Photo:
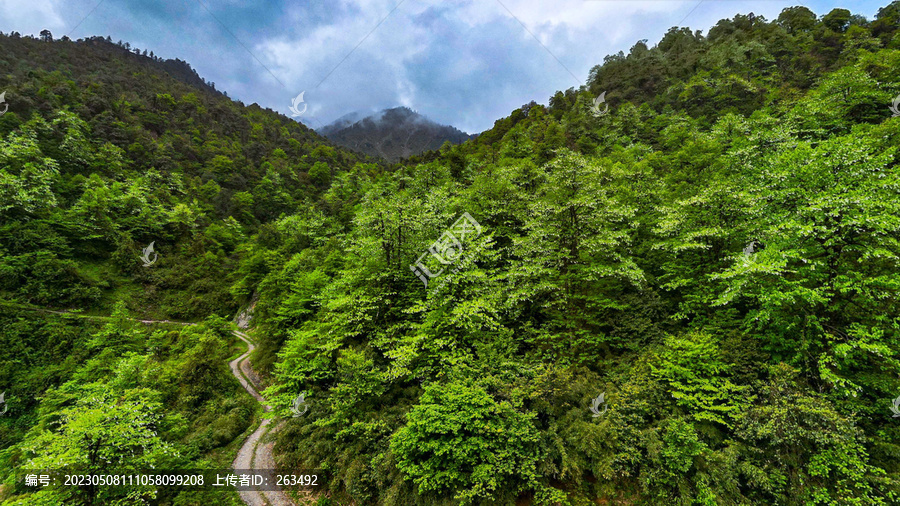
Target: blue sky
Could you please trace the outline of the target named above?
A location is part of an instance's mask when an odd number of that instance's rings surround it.
[[[773,20],[786,6],[805,5],[820,16],[839,6],[872,19],[879,8],[890,1],[683,0],[304,0],[294,2],[277,0],[0,0],[0,31],[36,34],[46,27],[57,38],[67,34],[74,39],[95,35],[110,36],[164,57],[185,59],[206,79],[246,104],[256,103],[290,115],[291,99],[303,91],[308,110],[300,119],[314,129],[352,111],[372,111],[405,105],[435,120],[474,134],[491,127],[494,121],[532,100],[545,104],[554,92],[584,83],[592,66],[602,62],[605,55],[629,50],[637,40],[645,39],[653,46],[671,26],[686,26],[706,32],[717,20],[749,11]]]

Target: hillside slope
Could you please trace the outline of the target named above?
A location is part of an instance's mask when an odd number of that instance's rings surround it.
[[[100,475],[147,468],[164,469],[228,468],[243,435],[258,419],[260,410],[228,373],[227,361],[242,345],[231,335],[227,319],[250,300],[254,282],[266,274],[266,262],[240,262],[250,237],[284,237],[303,245],[326,212],[333,232],[347,226],[358,197],[332,191],[331,182],[382,170],[325,140],[298,123],[272,111],[236,103],[212,88],[184,62],[146,57],[99,38],[81,42],[40,40],[16,35],[0,35],[0,86],[8,109],[0,117],[0,395],[0,503],[11,504],[109,504],[124,500],[149,504],[241,504],[232,489],[200,491],[157,487],[134,487],[29,489],[12,475],[24,466],[59,467],[60,461]],[[139,323],[153,318],[198,321],[197,326]],[[88,313],[91,317],[45,311],[52,308]],[[310,219],[301,223],[295,212]]]
[[[223,318],[256,295],[254,366],[271,384],[264,394],[285,422],[274,447],[282,468],[328,470],[326,503],[427,505],[550,504],[895,504],[900,502],[900,424],[900,234],[900,114],[891,110],[900,91],[900,2],[893,2],[871,21],[840,8],[819,17],[804,7],[788,8],[774,21],[748,14],[720,21],[707,35],[676,27],[654,48],[637,42],[628,55],[610,55],[594,69],[587,87],[556,92],[546,107],[531,102],[474,139],[422,153],[386,170],[323,142],[308,129],[272,112],[240,105],[103,46],[0,37],[11,72],[0,75],[11,110],[0,118],[0,303],[0,373],[11,415],[0,419],[0,499],[74,503],[63,489],[36,494],[10,482],[9,471],[66,457],[100,471],[141,461],[170,468],[226,463],[256,415],[223,365],[240,350]],[[204,320],[190,329],[144,328],[128,318],[134,312]],[[164,492],[162,500],[180,504],[235,501],[236,495]],[[96,320],[27,310],[30,305],[83,308],[112,317]],[[91,459],[95,425],[114,440],[103,459]],[[144,268],[140,251],[153,240],[160,258]],[[308,409],[301,418],[290,417],[291,402],[303,392]],[[591,108],[603,91],[610,109]],[[111,489],[103,500],[124,499],[123,491]]]
[[[339,500],[376,504],[896,504],[900,496],[899,427],[891,409],[900,401],[900,304],[896,295],[900,282],[900,119],[889,109],[900,92],[898,6],[894,2],[872,22],[839,8],[819,17],[804,7],[788,9],[774,22],[748,14],[721,21],[706,35],[675,28],[654,48],[638,42],[628,55],[611,55],[595,69],[588,87],[555,93],[547,107],[534,104],[516,110],[473,140],[417,156],[369,189],[350,232],[338,245],[318,247],[268,274],[259,294],[274,308],[263,326],[280,351],[274,368],[283,408],[299,390],[311,401],[310,421],[288,425],[279,439],[285,465],[327,466],[336,473],[330,487]],[[594,99],[605,90],[609,109],[591,110]],[[313,260],[341,258],[324,268]]]
[[[141,56],[98,38],[81,43],[1,36],[0,47],[9,68],[0,78],[9,109],[0,119],[0,135],[4,137],[3,168],[5,179],[0,237],[8,270],[0,294],[19,300],[51,306],[102,304],[104,294],[112,295],[120,285],[136,281],[144,285],[142,292],[130,291],[131,307],[158,313],[157,317],[195,317],[237,307],[228,286],[234,249],[263,224],[316,202],[329,186],[331,179],[361,161],[358,156],[335,147],[301,124],[272,111],[233,102],[202,82],[188,66]],[[137,258],[152,241],[161,259],[153,270],[142,268]],[[64,276],[40,276],[45,264],[69,265]],[[163,284],[170,288],[164,294],[152,288]],[[51,236],[59,244],[46,249]],[[45,228],[35,236],[34,227]],[[37,250],[46,254],[35,260]]]

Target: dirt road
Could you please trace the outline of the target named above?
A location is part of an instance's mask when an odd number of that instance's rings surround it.
[[[272,419],[265,418],[242,445],[233,463],[232,468],[244,470],[261,469],[275,469],[274,459],[272,455],[273,443],[260,444],[260,441],[268,431],[277,431],[280,427],[280,423],[271,430],[270,426]],[[247,335],[239,331],[232,332],[248,345],[248,351],[229,363],[233,375],[247,391],[251,395],[263,406],[265,411],[271,411],[271,406],[267,405],[264,398],[258,392],[259,385],[254,383],[255,375],[250,366],[249,357],[255,346]],[[241,498],[248,506],[295,506],[294,502],[280,490],[272,491],[240,491]],[[76,314],[66,311],[60,311],[38,308],[21,308],[27,310],[74,316],[91,319],[109,320],[109,317]],[[143,320],[131,318],[128,319],[149,325],[156,324],[196,325],[196,323],[172,321],[168,320]]]
[[[265,418],[255,430],[242,445],[232,465],[233,469],[271,469],[275,467],[272,455],[273,443],[260,444],[261,439],[269,430],[273,419]],[[234,330],[234,334],[248,345],[248,351],[229,363],[232,373],[250,395],[263,405],[265,411],[270,411],[271,408],[257,390],[258,386],[253,383],[254,375],[250,367],[249,357],[255,346],[246,334]],[[240,495],[245,504],[252,506],[291,506],[295,504],[281,491],[257,491],[241,491]],[[277,425],[271,430],[278,431]]]

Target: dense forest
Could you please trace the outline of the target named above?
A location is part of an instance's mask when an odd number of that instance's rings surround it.
[[[652,48],[644,41],[592,68],[588,85],[555,93],[546,105],[527,103],[472,140],[392,164],[359,158],[273,111],[233,101],[177,62],[165,62],[100,37],[78,41],[0,35],[0,86],[9,108],[0,119],[0,377],[9,410],[0,419],[0,500],[12,504],[241,504],[234,491],[106,490],[89,498],[59,487],[32,493],[15,480],[15,471],[34,465],[78,465],[96,469],[224,467],[262,412],[230,376],[226,362],[244,349],[230,333],[232,316],[250,305],[257,349],[252,359],[284,424],[275,435],[279,466],[325,470],[329,479],[313,500],[322,505],[585,504],[900,504],[900,343],[900,2],[893,2],[870,20],[840,8],[819,16],[804,7],[787,8],[773,21],[749,13],[720,21],[706,34],[675,26]],[[289,409],[297,394],[305,394],[309,412],[294,418]],[[140,257],[152,242],[159,257],[149,267]],[[198,323],[193,326],[140,323],[140,318]]]

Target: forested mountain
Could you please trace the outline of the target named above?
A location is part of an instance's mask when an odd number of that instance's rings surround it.
[[[406,107],[398,107],[361,118],[351,113],[322,128],[319,132],[335,143],[354,151],[393,162],[429,151],[439,149],[444,143],[459,144],[473,137],[451,126],[441,125]]]
[[[15,470],[37,461],[113,467],[215,465],[228,462],[257,409],[245,399],[223,365],[236,348],[224,318],[254,299],[255,366],[271,385],[265,394],[285,417],[296,395],[304,393],[310,411],[287,419],[275,438],[278,463],[285,468],[324,468],[330,477],[316,498],[320,504],[867,504],[900,503],[900,320],[900,2],[893,2],[871,21],[840,8],[819,16],[804,7],[786,8],[775,21],[748,14],[721,21],[706,34],[675,27],[653,48],[643,42],[593,68],[588,84],[516,110],[475,139],[410,158],[389,168],[365,163],[287,118],[187,84],[154,64],[101,45],[0,37],[0,84],[10,108],[0,119],[0,376],[11,409],[0,421],[0,469]],[[225,493],[146,491],[121,503],[200,504],[210,500],[238,501]],[[28,494],[7,474],[0,496],[10,504],[59,504],[61,489]],[[196,319],[201,326],[163,330],[134,323],[128,316]],[[160,260],[144,268],[139,256],[153,240]],[[112,442],[100,459],[89,451],[98,436]],[[84,309],[87,315],[65,316],[37,309]]]
[[[0,92],[5,92],[0,121],[0,395],[0,476],[0,501],[25,492],[8,472],[34,464],[62,463],[88,465],[97,471],[156,468],[229,467],[235,448],[260,411],[230,375],[225,361],[240,348],[228,330],[230,317],[249,299],[266,266],[243,263],[251,237],[288,237],[302,245],[297,210],[328,215],[336,232],[350,223],[352,208],[363,195],[335,193],[342,183],[349,192],[355,179],[371,177],[381,169],[329,143],[299,123],[256,105],[244,106],[215,91],[182,62],[146,57],[100,38],[79,41],[25,38],[15,34],[0,37]],[[130,504],[157,498],[155,504],[194,504],[212,499],[237,503],[236,493],[168,492],[145,487],[133,492]],[[71,489],[28,495],[25,504],[80,504]],[[128,317],[197,321],[198,326],[144,325]],[[81,316],[60,315],[35,309],[85,311]],[[97,496],[94,504],[110,504],[114,497]],[[148,268],[140,258],[151,245]]]
[[[319,134],[326,137],[332,134],[348,127],[369,116],[367,113],[356,111],[347,114],[330,123],[327,125],[316,130]]]

